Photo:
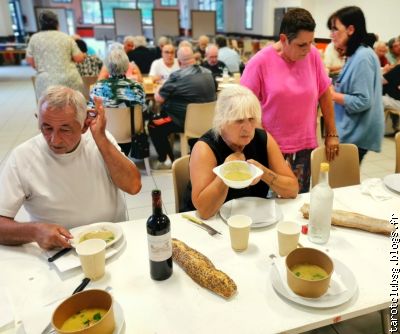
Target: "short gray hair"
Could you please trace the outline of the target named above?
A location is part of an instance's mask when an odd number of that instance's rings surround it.
[[[126,35],[123,41],[124,44],[128,42],[130,42],[134,44],[135,46],[135,43],[134,36],[128,35],[127,37]]]
[[[134,44],[135,48],[141,46],[142,46],[146,47],[147,45],[146,38],[144,36],[140,35],[134,37]]]
[[[216,137],[221,134],[222,128],[227,124],[234,121],[249,118],[254,118],[257,123],[261,123],[261,107],[257,98],[250,89],[239,85],[225,88],[220,92],[217,100],[213,122],[213,132]]]
[[[78,91],[68,87],[59,85],[54,85],[48,87],[42,95],[39,100],[38,107],[39,115],[45,110],[50,109],[58,111],[62,111],[69,106],[74,110],[76,115],[76,120],[81,124],[82,128],[87,117],[87,107],[86,100],[82,93]]]
[[[111,77],[112,76],[117,76],[125,74],[128,69],[129,65],[129,60],[127,55],[123,49],[115,48],[109,52],[105,60],[105,65]]]

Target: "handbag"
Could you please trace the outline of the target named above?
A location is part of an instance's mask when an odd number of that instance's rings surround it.
[[[136,133],[132,135],[131,147],[131,151],[130,153],[133,158],[138,159],[143,159],[149,157],[149,143],[147,134],[144,132],[140,132],[142,133]]]

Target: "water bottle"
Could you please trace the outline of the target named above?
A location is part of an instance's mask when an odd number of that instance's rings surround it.
[[[333,191],[329,185],[329,179],[328,175],[329,171],[329,163],[320,163],[320,170],[319,183],[311,190],[310,197],[309,225],[308,232],[308,237],[311,242],[322,244],[326,243],[329,239],[331,226],[331,219],[333,203],[333,198],[334,196]]]
[[[161,190],[152,190],[152,198],[153,214],[147,219],[147,230],[148,246],[151,278],[155,280],[164,280],[168,278],[172,275],[172,242],[170,228],[170,220],[162,211]]]
[[[224,66],[223,73],[223,82],[226,83],[229,81],[229,73],[227,68],[225,67]]]

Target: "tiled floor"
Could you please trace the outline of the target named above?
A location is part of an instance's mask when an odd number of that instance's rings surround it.
[[[3,167],[9,153],[17,145],[38,133],[37,122],[34,116],[36,105],[34,92],[30,77],[34,72],[31,68],[22,66],[14,67],[0,66],[0,172]],[[142,169],[142,189],[140,193],[134,196],[126,195],[129,217],[133,219],[146,218],[151,214],[151,190],[155,188],[161,189],[163,198],[165,212],[169,214],[175,213],[172,177],[170,172],[157,172],[150,176],[146,175],[142,161],[137,161],[137,165]],[[361,178],[381,177],[394,172],[395,164],[395,150],[393,138],[384,138],[382,152],[378,154],[372,152],[368,153],[361,167]],[[320,333],[331,334],[329,333],[354,334],[362,333],[369,334],[381,334],[379,313],[374,314],[344,322],[337,325],[310,332],[314,334]],[[152,155],[154,159],[154,150]]]

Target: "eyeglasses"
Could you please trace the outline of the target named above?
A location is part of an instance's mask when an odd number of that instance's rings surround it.
[[[163,53],[168,54],[174,54],[174,51],[163,51]]]

